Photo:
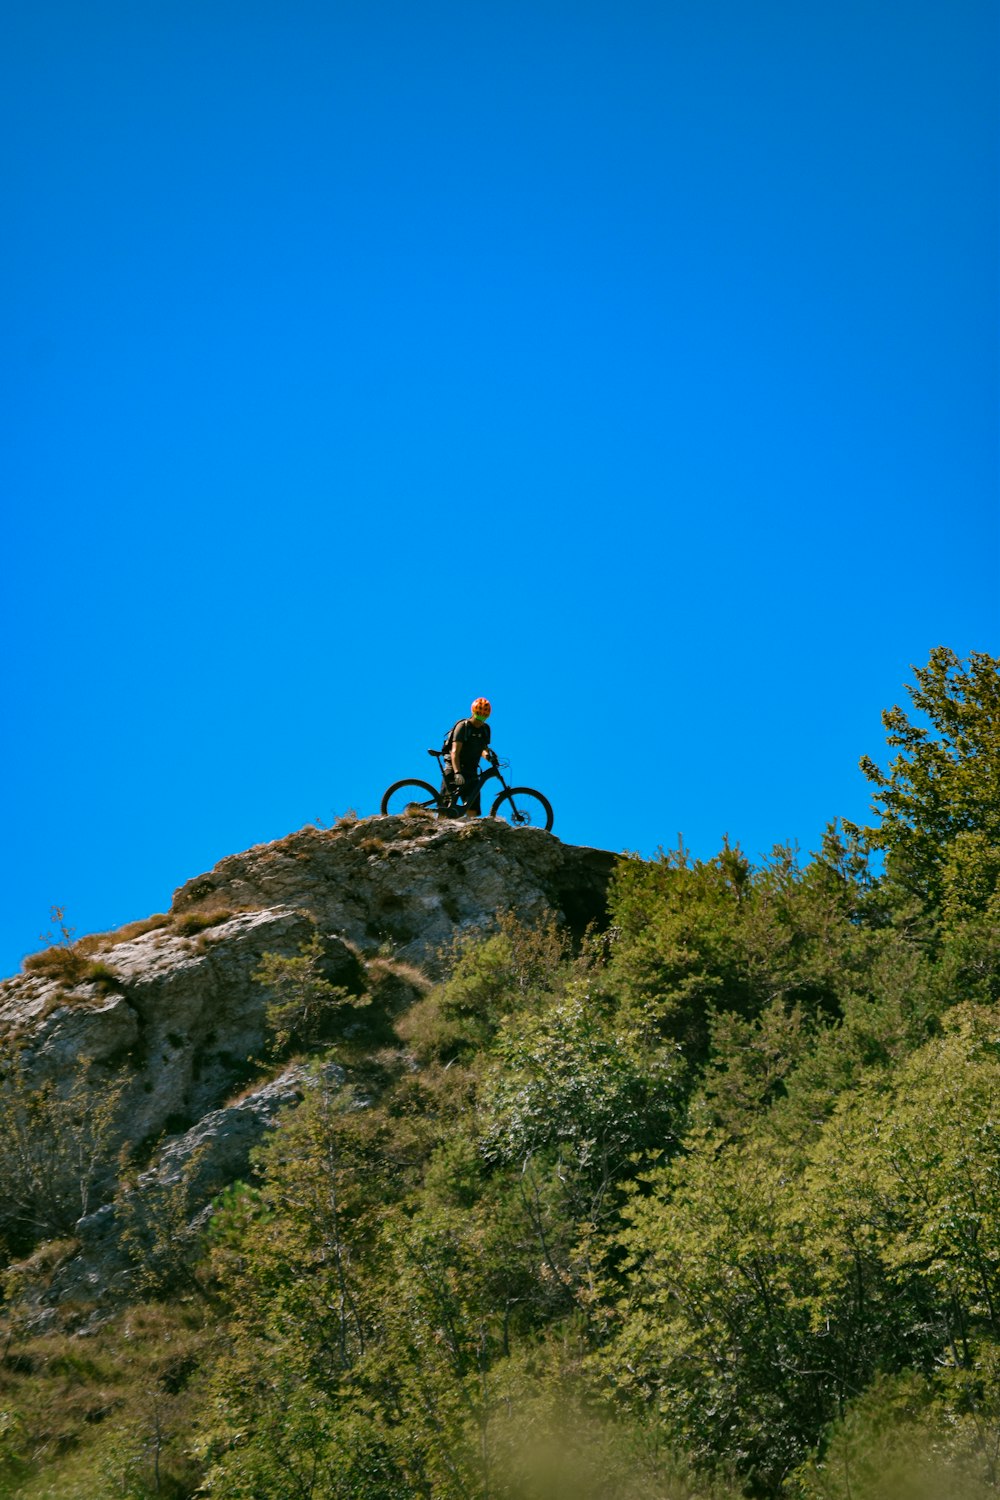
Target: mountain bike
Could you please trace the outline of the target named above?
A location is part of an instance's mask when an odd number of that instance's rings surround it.
[[[543,794],[531,788],[510,786],[502,773],[510,764],[490,753],[490,769],[476,775],[481,799],[485,788],[495,790],[491,783],[497,782],[502,789],[492,802],[488,816],[501,818],[516,827],[535,826],[550,832],[554,819],[551,804]],[[444,774],[445,758],[443,750],[430,749],[427,753],[437,759],[442,778],[442,790],[437,790],[428,782],[418,779],[406,779],[393,783],[383,795],[380,810],[383,815],[399,815],[411,810],[444,817],[459,817],[467,815],[458,806],[458,793],[448,787]]]

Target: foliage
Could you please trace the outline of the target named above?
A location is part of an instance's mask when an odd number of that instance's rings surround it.
[[[874,810],[881,815],[879,825],[862,830],[871,846],[885,852],[888,872],[900,886],[935,906],[944,901],[946,914],[954,916],[989,908],[996,901],[1000,868],[1000,659],[974,651],[965,664],[947,647],[933,649],[926,667],[913,667],[916,682],[907,691],[924,724],[912,719],[897,705],[882,714],[888,744],[899,752],[884,772],[866,755],[859,764],[875,789]]]
[[[200,1401],[202,1366],[212,1346],[211,1334],[192,1311],[139,1305],[85,1340],[61,1332],[24,1337],[6,1347],[0,1366],[0,1493],[32,1500],[148,1500],[188,1500],[199,1480],[188,1442]]]
[[[673,1437],[707,1464],[726,1454],[764,1494],[777,1491],[853,1396],[886,1370],[973,1372],[983,1343],[996,1344],[1000,1311],[1000,1146],[996,1106],[1000,1091],[1000,1022],[994,1010],[960,1007],[948,1015],[946,1031],[904,1060],[888,1079],[880,1072],[843,1097],[814,1141],[792,1147],[776,1132],[759,1127],[738,1145],[706,1132],[690,1138],[685,1155],[650,1179],[651,1193],[635,1201],[614,1241],[626,1256],[627,1293],[617,1306],[618,1330],[600,1359],[610,1378],[631,1400],[657,1404]],[[944,1404],[953,1416],[978,1398],[967,1380]]]
[[[511,912],[499,912],[494,933],[463,935],[445,957],[450,971],[447,980],[411,1010],[396,1029],[422,1060],[457,1058],[489,1045],[506,1014],[530,1007],[533,997],[558,984],[567,955],[567,942],[551,916],[534,926],[521,923]]]
[[[36,1084],[22,1049],[9,1047],[0,1063],[0,1232],[14,1251],[23,1250],[40,1239],[65,1234],[95,1206],[95,1189],[107,1181],[124,1081],[122,1076],[109,1077],[84,1061],[58,1086],[51,1078]]]
[[[524,1167],[540,1152],[566,1146],[575,1165],[589,1172],[604,1190],[625,1172],[630,1154],[642,1149],[661,1151],[673,1137],[681,1096],[682,1059],[678,1048],[625,1023],[581,980],[536,1013],[516,1013],[499,1026],[481,1089],[483,1153],[488,1160]]]
[[[791,1488],[797,1500],[941,1500],[986,1500],[997,1492],[997,1413],[993,1411],[988,1424],[952,1403],[950,1408],[935,1393],[934,1385],[908,1374],[889,1378],[880,1376],[865,1393],[850,1404],[842,1420],[835,1424],[821,1453],[798,1472]]]
[[[309,942],[302,945],[298,958],[266,952],[254,977],[272,996],[265,1012],[271,1055],[282,1055],[294,1046],[308,1047],[330,1037],[335,1023],[346,1009],[358,1009],[370,1004],[369,996],[352,995],[345,987],[331,983],[323,974],[324,953],[319,933],[314,933]]]
[[[175,1180],[158,1180],[150,1173],[141,1178],[128,1163],[126,1153],[122,1153],[115,1211],[120,1243],[133,1267],[133,1285],[144,1299],[163,1299],[191,1294],[204,1295],[204,1287],[197,1270],[201,1250],[200,1235],[193,1221],[196,1198],[192,1189],[205,1152],[204,1146],[189,1156]]]
[[[824,861],[815,861],[803,871],[793,850],[781,847],[756,871],[738,849],[728,845],[711,861],[691,861],[682,849],[651,862],[622,861],[614,878],[611,902],[617,940],[612,948],[609,969],[610,985],[665,1036],[680,1043],[691,1060],[701,1062],[707,1053],[712,1012],[730,1012],[750,1018],[780,1000],[785,1007],[800,1006],[806,1014],[836,1015],[852,974],[863,969],[866,953],[853,921],[854,892]]]

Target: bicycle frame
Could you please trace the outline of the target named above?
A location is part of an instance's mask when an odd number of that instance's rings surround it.
[[[509,766],[509,762],[501,762],[498,757],[491,757],[489,764],[489,769],[484,772],[477,771],[477,781],[476,790],[479,791],[487,780],[497,779],[503,792],[509,790],[509,785],[504,778],[500,765]],[[448,778],[445,772],[446,768],[451,769],[442,750],[432,750],[427,752],[438,761],[443,786],[448,788]],[[438,799],[442,811],[454,808],[458,800],[456,793],[445,790],[440,793]]]

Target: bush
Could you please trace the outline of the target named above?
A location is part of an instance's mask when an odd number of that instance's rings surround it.
[[[268,1048],[273,1056],[283,1055],[292,1047],[310,1047],[331,1036],[336,1021],[349,1009],[359,1009],[371,1004],[369,995],[353,995],[343,986],[335,985],[322,976],[323,945],[317,932],[313,938],[301,947],[299,957],[289,957],[269,952],[263,954],[261,964],[254,976],[255,981],[270,991],[273,997],[266,1009],[266,1024],[270,1039]]]
[[[409,1010],[396,1025],[397,1033],[424,1060],[448,1058],[489,1043],[505,1015],[531,1004],[533,998],[562,983],[562,970],[568,958],[568,941],[551,918],[535,925],[522,923],[511,913],[501,913],[497,920],[497,932],[487,935],[480,932],[460,937],[444,956],[452,968],[449,978]]]
[[[94,1190],[110,1173],[118,1112],[125,1080],[95,1081],[93,1067],[85,1060],[59,1088],[51,1081],[33,1084],[18,1050],[6,1061],[0,1083],[0,1229],[12,1250],[25,1250],[40,1239],[65,1234],[94,1207]]]

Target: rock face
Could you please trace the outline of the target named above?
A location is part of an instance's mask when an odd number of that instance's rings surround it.
[[[89,1087],[113,1080],[123,1089],[108,1159],[122,1142],[148,1164],[139,1185],[167,1187],[188,1173],[193,1213],[201,1210],[220,1189],[246,1172],[250,1152],[280,1109],[301,1097],[302,1070],[262,1081],[269,993],[255,978],[265,952],[294,957],[316,936],[321,944],[323,978],[357,996],[379,985],[393,1010],[417,993],[413,965],[431,980],[442,970],[442,955],[458,934],[489,927],[499,913],[512,909],[526,923],[551,913],[575,934],[604,919],[607,885],[616,857],[607,851],[569,846],[538,829],[515,830],[496,820],[450,821],[412,817],[376,817],[326,830],[310,828],[226,859],[176,892],[170,913],[147,930],[126,929],[29,959],[25,972],[0,984],[0,1060],[16,1048],[28,1084],[62,1089],[87,1064]],[[128,1282],[115,1231],[115,1211],[108,1205],[77,1225],[81,1254],[60,1271],[48,1302]],[[226,1099],[243,1086],[245,1096],[231,1104]]]
[[[525,922],[547,910],[555,911],[576,933],[603,916],[606,887],[615,856],[605,851],[563,845],[553,836],[533,828],[514,830],[501,821],[486,818],[466,823],[417,818],[385,817],[368,819],[344,830],[320,831],[309,827],[275,844],[261,846],[223,860],[211,873],[192,879],[175,894],[174,912],[214,905],[295,908],[309,911],[325,931],[335,932],[365,952],[387,945],[397,957],[434,966],[435,953],[460,930],[481,926],[503,909],[514,908]]]
[[[138,1219],[151,1221],[162,1212],[162,1192],[182,1188],[193,1229],[200,1227],[211,1210],[211,1201],[224,1187],[248,1174],[252,1150],[278,1121],[281,1110],[295,1106],[313,1081],[306,1066],[296,1063],[230,1106],[207,1113],[190,1131],[165,1141],[152,1167],[140,1174],[134,1189],[116,1204],[107,1203],[76,1224],[77,1252],[56,1267],[43,1286],[32,1289],[32,1324],[37,1331],[56,1325],[67,1308],[82,1310],[71,1320],[80,1332],[94,1327],[136,1292],[133,1264],[122,1242],[123,1221],[128,1221],[130,1207],[145,1199],[145,1210]],[[323,1075],[339,1082],[343,1071],[327,1062]]]

